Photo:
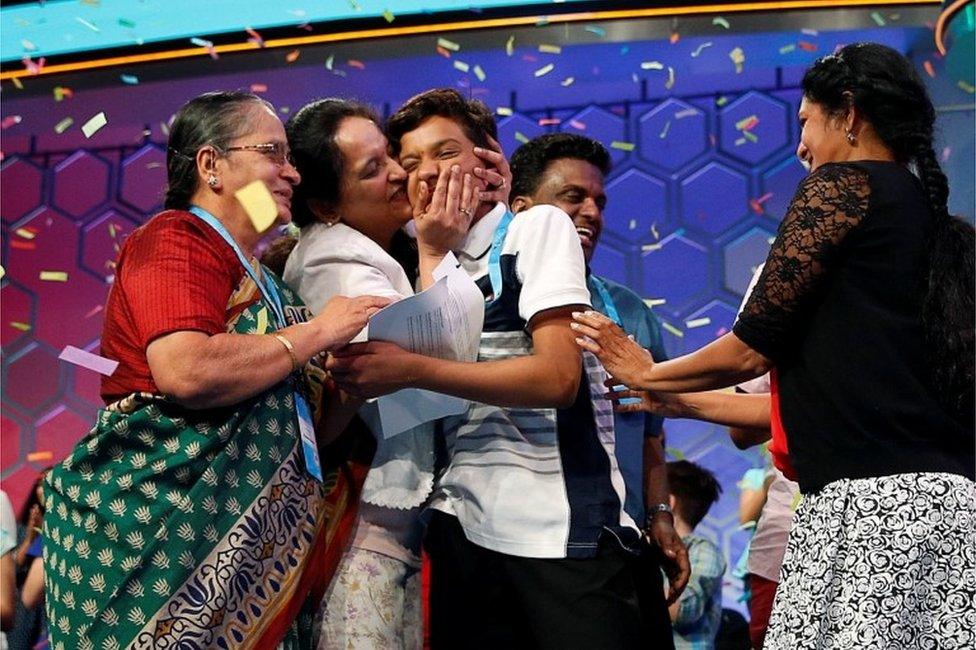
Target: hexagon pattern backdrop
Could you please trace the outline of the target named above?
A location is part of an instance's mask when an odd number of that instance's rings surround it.
[[[481,84],[437,55],[370,60],[364,70],[348,62],[341,76],[318,63],[225,73],[218,67],[208,76],[163,79],[130,87],[76,88],[75,98],[55,106],[49,98],[18,100],[5,91],[6,112],[31,118],[5,132],[1,206],[3,239],[2,322],[2,485],[18,506],[41,467],[60,460],[86,432],[100,404],[98,375],[57,360],[65,344],[98,352],[103,309],[117,251],[127,235],[160,208],[165,175],[165,121],[184,100],[204,90],[262,85],[285,119],[290,107],[330,94],[367,98],[387,112],[413,93],[439,84],[464,88],[499,111],[500,140],[507,153],[529,138],[558,129],[600,139],[611,151],[615,166],[605,185],[609,197],[604,234],[593,263],[594,271],[631,287],[651,303],[665,324],[667,348],[672,356],[697,349],[729,330],[754,268],[765,259],[772,238],[804,170],[796,161],[798,81],[813,55],[784,62],[776,50],[796,35],[777,33],[707,39],[687,37],[675,45],[663,42],[563,46],[556,73],[540,78],[536,72],[548,59],[531,51],[516,63],[500,49],[457,54],[492,74]],[[732,568],[748,537],[738,529],[738,481],[746,469],[763,465],[757,453],[735,450],[722,427],[687,421],[666,424],[670,454],[698,461],[715,472],[726,491],[700,528],[722,546]],[[908,28],[821,35],[821,52],[857,38],[883,41],[905,52],[919,34]],[[79,123],[99,110],[106,110],[110,124],[88,141],[74,130],[54,134],[53,126],[67,115]],[[670,78],[665,66],[648,70],[641,61],[672,61],[679,54],[693,66]],[[733,47],[742,47],[755,64],[737,74],[728,58]],[[725,586],[727,606],[741,594],[740,582],[730,578]],[[28,453],[50,451],[52,460],[30,461]],[[64,272],[63,281],[42,279],[47,271]]]

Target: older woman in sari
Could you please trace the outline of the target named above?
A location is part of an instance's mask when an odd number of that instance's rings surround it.
[[[252,253],[261,236],[236,192],[258,180],[273,197],[277,223],[289,222],[291,194],[300,178],[292,163],[283,127],[269,104],[249,93],[221,92],[203,94],[183,106],[173,123],[167,158],[168,186],[164,211],[130,236],[122,248],[106,311],[101,354],[120,362],[116,371],[101,384],[105,406],[92,430],[48,477],[45,525],[48,614],[53,648],[191,647],[264,648],[301,639],[294,624],[309,588],[308,558],[328,541],[347,496],[340,478],[319,464],[314,432],[323,390],[322,373],[310,359],[347,342],[387,300],[373,297],[335,298],[315,319],[284,284],[255,261]]]

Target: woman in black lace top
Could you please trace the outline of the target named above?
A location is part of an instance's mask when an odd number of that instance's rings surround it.
[[[801,142],[813,169],[794,196],[756,287],[732,333],[691,354],[657,364],[608,320],[589,311],[576,317],[579,345],[595,353],[618,382],[639,390],[674,393],[704,391],[736,384],[770,370],[772,379],[772,429],[786,434],[790,458],[805,497],[795,517],[766,642],[766,648],[927,647],[973,647],[976,635],[976,498],[973,409],[974,381],[974,228],[947,214],[948,186],[931,145],[935,111],[911,63],[890,47],[856,43],[816,62],[804,76],[800,110]]]

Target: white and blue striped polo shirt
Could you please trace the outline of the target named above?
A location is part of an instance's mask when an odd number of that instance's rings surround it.
[[[599,539],[605,529],[617,534],[625,545],[636,541],[639,534],[636,524],[623,510],[625,487],[614,453],[613,412],[609,401],[602,398],[606,373],[594,356],[584,352],[583,374],[576,400],[570,408],[503,408],[474,402],[465,414],[444,420],[447,465],[438,480],[429,506],[457,517],[468,539],[476,545],[510,555],[538,558],[578,558],[595,556]],[[501,251],[500,266],[503,287],[500,298],[487,303],[478,361],[490,361],[532,354],[532,339],[526,328],[532,317],[545,309],[590,304],[583,254],[571,219],[556,206],[539,205],[513,217]],[[457,256],[462,266],[476,282],[488,300],[493,295],[487,272],[493,234],[506,210],[501,203],[471,228]]]

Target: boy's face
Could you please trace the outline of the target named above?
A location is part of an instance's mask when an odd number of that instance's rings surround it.
[[[404,134],[400,140],[399,162],[408,175],[407,185],[408,195],[412,204],[417,202],[419,182],[425,180],[432,194],[440,173],[455,164],[459,165],[462,177],[466,173],[471,174],[473,169],[484,164],[473,152],[475,145],[467,136],[461,126],[452,119],[434,115],[423,122],[417,128]],[[474,191],[483,191],[486,185],[480,180],[474,177]]]

